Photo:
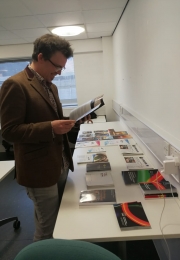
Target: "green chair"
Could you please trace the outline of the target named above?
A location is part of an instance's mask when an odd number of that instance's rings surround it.
[[[15,258],[14,260],[119,260],[121,259],[109,251],[97,245],[88,242],[72,240],[56,239],[48,239],[46,240],[42,240],[31,244],[22,249]]]

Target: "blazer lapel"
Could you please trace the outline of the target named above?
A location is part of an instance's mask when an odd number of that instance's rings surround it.
[[[26,68],[25,70],[27,77],[30,82],[30,84],[42,97],[51,107],[56,114],[56,111],[55,111],[53,106],[49,98],[47,93],[43,87],[40,83],[39,81],[29,69],[30,68]],[[56,99],[55,97],[55,99],[57,103],[58,104],[57,100]]]
[[[58,112],[60,120],[61,119],[63,119],[63,116],[62,105],[61,105],[59,97],[56,91],[55,92],[53,88],[51,88],[55,101],[57,105]]]

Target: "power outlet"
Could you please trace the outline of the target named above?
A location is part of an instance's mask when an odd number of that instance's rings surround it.
[[[179,151],[171,145],[170,148],[170,156],[177,157],[180,159],[180,151]]]
[[[166,156],[169,156],[170,154],[170,144],[166,141],[164,140],[163,154]]]
[[[179,158],[179,162],[180,160],[180,151],[175,148],[171,145],[170,146],[170,156],[177,157]],[[180,183],[180,167],[179,169],[179,173],[177,174],[172,174],[172,175],[175,179],[176,181]]]

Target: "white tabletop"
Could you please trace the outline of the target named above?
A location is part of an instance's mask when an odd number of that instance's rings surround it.
[[[6,177],[13,168],[14,170],[15,164],[14,160],[9,160],[11,161],[0,161],[0,181],[2,181],[2,179]]]
[[[103,115],[99,116],[96,117],[98,118],[90,119],[94,122],[92,123],[105,123],[106,121],[106,117]],[[85,121],[84,124],[92,124],[87,122],[89,121]]]
[[[100,122],[95,123],[97,124],[90,124],[92,123],[86,124],[81,124],[80,127],[80,131],[85,131],[92,130],[90,131],[99,130],[103,130],[114,129],[116,131],[120,131],[124,129],[124,126],[119,122],[104,122],[103,124]]]
[[[112,205],[99,205],[79,207],[79,194],[81,190],[87,189],[85,181],[86,164],[77,164],[76,159],[78,154],[84,154],[88,148],[75,149],[73,157],[74,161],[75,171],[69,173],[57,219],[53,235],[54,238],[73,239],[91,241],[95,242],[112,241],[143,240],[141,239],[162,239],[162,233],[159,225],[161,214],[165,204],[165,208],[162,216],[161,227],[164,227],[163,232],[166,238],[175,238],[180,237],[180,210],[176,202],[180,204],[179,200],[171,198],[167,199],[145,200],[138,185],[125,186],[124,182],[121,175],[121,171],[127,169],[122,155],[118,146],[110,146],[106,148],[107,152],[106,152],[112,168],[111,172],[114,181],[117,200],[117,202],[122,202],[141,201],[152,228],[148,229],[135,230],[121,231]],[[117,131],[126,130],[125,128],[121,128],[120,122],[112,122],[103,127],[104,129],[113,128]],[[81,130],[91,130],[87,125],[82,125]],[[94,124],[93,128],[97,130],[103,130],[100,125],[98,126]]]

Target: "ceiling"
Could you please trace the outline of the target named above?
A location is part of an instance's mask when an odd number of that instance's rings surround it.
[[[68,40],[98,38],[104,36],[111,36],[127,3],[127,0],[0,0],[0,45],[22,44],[27,43],[31,43],[38,37],[51,31],[48,28],[59,26],[76,25],[83,25],[85,28],[85,32],[75,37],[68,37]]]

